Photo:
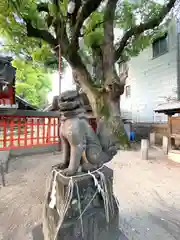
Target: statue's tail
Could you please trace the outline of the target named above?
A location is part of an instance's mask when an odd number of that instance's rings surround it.
[[[107,124],[104,120],[100,120],[97,125],[96,133],[98,137],[102,147],[103,151],[108,155],[110,160],[114,157],[119,149],[120,148],[119,143],[115,136],[113,134],[111,130],[107,125]]]

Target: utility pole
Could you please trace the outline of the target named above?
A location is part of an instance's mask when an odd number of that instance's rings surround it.
[[[61,53],[61,49],[60,44],[58,45],[53,49],[57,49],[58,47],[58,69],[59,83],[59,95],[61,95],[61,87],[62,73],[62,66]]]
[[[177,23],[177,98],[179,102],[180,100],[180,22],[178,18]]]
[[[58,71],[59,75],[58,73],[59,77],[59,97],[61,94],[61,88],[62,72],[62,68],[61,53],[61,49],[60,44],[58,45],[53,49],[57,49],[58,47]],[[58,121],[58,127],[59,125],[58,130],[58,134],[59,138],[58,143],[58,151],[61,151],[61,147],[60,132],[60,123],[61,125],[60,121],[60,117]]]
[[[62,77],[61,79],[62,75],[62,68],[61,53],[61,49],[59,44],[58,47],[58,64],[59,78],[59,97],[61,94],[61,83]]]

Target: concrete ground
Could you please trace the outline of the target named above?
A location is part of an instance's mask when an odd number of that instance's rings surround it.
[[[164,156],[162,152],[156,149],[151,149],[148,161],[142,160],[141,161],[139,152],[134,151],[124,152],[120,151],[109,165],[114,169],[114,191],[120,203],[120,224],[122,228],[129,240],[179,240],[180,238],[180,165],[174,163],[169,161],[166,156]]]
[[[23,157],[18,158],[10,160],[9,168],[9,172],[6,176],[6,182],[7,186],[0,189],[0,240],[29,240],[33,239],[32,234],[32,230],[39,231],[35,229],[41,223],[42,209],[42,205],[44,198],[45,189],[46,181],[52,165],[58,163],[60,159],[60,155],[47,154],[43,155],[38,155]]]
[[[179,173],[180,169],[178,165],[170,164],[160,151],[155,150],[151,150],[150,155],[150,160],[146,161],[139,160],[139,152],[132,152],[120,151],[114,159],[108,165],[114,169],[114,190],[120,204],[120,224],[122,229],[130,239],[150,240],[175,240],[180,239],[180,188]],[[6,177],[7,186],[0,189],[0,240],[42,240],[39,225],[41,224],[42,208],[44,197],[46,181],[52,165],[57,164],[60,160],[60,155],[46,154],[26,157],[20,157],[16,159],[12,159],[9,166],[9,172]],[[119,238],[125,240],[124,235]]]

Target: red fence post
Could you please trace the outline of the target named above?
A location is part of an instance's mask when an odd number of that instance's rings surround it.
[[[17,136],[18,147],[22,146],[21,145],[21,119],[19,119],[17,120],[18,132],[18,138]]]
[[[30,132],[31,130],[30,135],[30,141],[32,146],[33,146],[34,134],[34,119],[31,119],[31,124],[30,122],[31,128],[31,129]]]
[[[6,143],[7,145],[7,126],[5,118],[2,122],[3,132],[3,148],[6,148],[7,147]]]
[[[50,137],[51,123],[51,118],[48,118],[48,123],[46,123],[47,129],[46,142],[47,143],[51,142],[50,141]]]
[[[10,145],[9,143],[10,147],[14,147],[14,122],[12,118],[10,120]]]
[[[60,128],[61,122],[59,117],[58,120],[58,124],[57,122],[58,132],[58,151],[61,151],[61,146],[60,133]]]
[[[43,137],[42,135],[43,144],[47,143],[46,142],[45,137],[45,129],[46,123],[45,122],[45,118],[44,118],[42,123],[43,131],[42,129],[43,133],[42,131]]]
[[[37,122],[37,135],[36,139],[37,141],[37,145],[39,145],[39,139],[40,125],[40,119],[38,117]]]
[[[55,143],[56,139],[56,119],[54,117],[53,122],[53,137],[52,135],[53,139],[53,143]]]
[[[27,126],[28,124],[27,120],[28,122],[27,118],[25,118],[24,125],[24,146],[27,147],[27,139],[28,131],[26,130],[28,130]]]

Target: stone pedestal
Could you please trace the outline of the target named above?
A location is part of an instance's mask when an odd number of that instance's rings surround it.
[[[150,133],[150,145],[153,146],[155,145],[155,132],[151,132],[153,133]]]
[[[56,205],[53,210],[49,206],[54,176],[52,176],[45,203],[43,217],[43,231],[45,240],[86,240],[107,240],[112,239],[114,240],[119,239],[118,209],[113,194],[112,189],[113,171],[104,166],[98,172],[94,172],[95,180],[93,176],[86,174],[78,176],[78,175],[71,178],[67,178],[57,173],[56,182]],[[99,186],[98,188],[97,182]]]
[[[8,166],[10,151],[0,151],[0,172],[2,180],[2,186],[5,186],[5,173],[9,172],[8,171]]]
[[[149,142],[147,139],[142,139],[141,142],[141,159],[144,160],[148,160],[148,156]]]
[[[163,146],[162,146],[164,154],[166,154],[167,156],[168,152],[168,137],[167,136],[163,136]]]

